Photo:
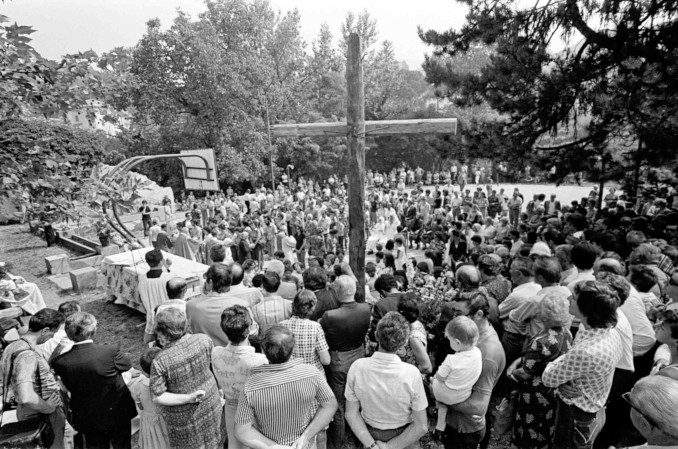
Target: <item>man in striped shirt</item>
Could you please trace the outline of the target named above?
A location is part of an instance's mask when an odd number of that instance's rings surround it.
[[[324,376],[314,367],[291,357],[295,344],[295,338],[291,331],[283,326],[275,325],[268,328],[261,343],[262,349],[270,364],[254,368],[244,387],[240,397],[235,420],[235,435],[244,445],[253,449],[266,449],[274,445],[294,446],[299,449],[316,449],[316,435],[328,426],[337,409],[337,401]]]

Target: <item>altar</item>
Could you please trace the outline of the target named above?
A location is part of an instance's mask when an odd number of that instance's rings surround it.
[[[139,276],[151,269],[145,261],[145,254],[154,248],[148,247],[141,249],[121,253],[105,257],[101,264],[101,272],[106,278],[106,292],[109,299],[113,299],[116,304],[122,304],[146,314],[138,290]],[[185,298],[187,299],[198,295],[202,293],[204,283],[203,274],[208,270],[209,266],[186,259],[163,251],[163,258],[171,260],[170,273],[185,279],[188,283],[188,288]]]

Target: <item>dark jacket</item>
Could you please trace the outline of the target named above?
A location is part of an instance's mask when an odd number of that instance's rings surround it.
[[[70,351],[55,358],[52,363],[53,368],[71,394],[70,406],[73,414],[73,427],[84,434],[113,431],[137,415],[135,404],[128,389],[123,380],[121,373],[131,368],[131,361],[119,349],[113,346],[86,343],[74,346]]]
[[[372,312],[372,317],[368,336],[369,336],[370,341],[376,342],[376,329],[379,322],[383,316],[392,311],[397,311],[400,299],[402,295],[401,291],[396,293],[390,293],[378,301],[374,306]]]

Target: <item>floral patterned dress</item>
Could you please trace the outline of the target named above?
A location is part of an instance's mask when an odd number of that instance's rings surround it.
[[[216,381],[210,367],[213,344],[210,338],[202,334],[186,334],[178,340],[167,345],[157,356],[153,362],[150,375],[150,388],[153,399],[167,392],[181,394],[189,394],[197,390],[205,390],[206,394],[201,402],[161,408],[162,412],[167,424],[171,449],[212,449],[222,446],[225,440],[225,428],[222,421],[223,410]]]
[[[569,330],[557,327],[544,330],[527,341],[523,349],[522,369],[533,376],[530,380],[521,382],[519,386],[515,420],[513,428],[512,443],[513,447],[523,449],[548,449],[551,445],[555,422],[555,411],[556,401],[554,389],[544,386],[541,377],[546,365],[568,351],[571,345],[572,338]]]
[[[396,353],[403,362],[411,364],[418,367],[417,359],[411,347],[410,342],[413,338],[421,342],[426,350],[427,344],[427,333],[425,328],[419,320],[410,323],[410,339],[404,346],[399,349]]]

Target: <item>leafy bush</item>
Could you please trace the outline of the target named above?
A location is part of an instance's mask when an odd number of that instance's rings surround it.
[[[46,215],[51,219],[67,217],[73,217],[73,203],[87,187],[87,180],[91,174],[93,168],[104,156],[103,150],[106,137],[102,132],[94,132],[74,127],[55,120],[31,119],[19,119],[7,119],[0,123],[0,181],[2,185],[1,194],[18,203],[23,202],[27,203],[28,213],[33,216]]]

